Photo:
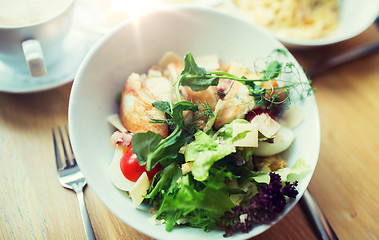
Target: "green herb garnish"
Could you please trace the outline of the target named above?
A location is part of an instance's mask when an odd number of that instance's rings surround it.
[[[308,96],[313,90],[309,86],[308,82],[288,80],[280,76],[283,74],[299,77],[294,64],[290,63],[283,64],[276,60],[268,62],[265,69],[260,72],[261,77],[258,79],[248,79],[244,76],[239,77],[223,71],[207,71],[203,68],[197,65],[192,54],[188,52],[184,58],[184,69],[178,79],[173,85],[173,90],[178,101],[175,105],[172,98],[170,102],[164,101],[158,101],[153,103],[154,107],[168,115],[168,119],[152,119],[151,122],[156,123],[166,123],[173,129],[170,135],[164,139],[159,135],[151,132],[135,134],[132,141],[133,151],[137,156],[138,161],[140,165],[146,164],[146,169],[150,170],[159,162],[166,166],[177,159],[179,154],[179,150],[184,144],[189,143],[194,140],[193,136],[199,128],[199,122],[205,122],[208,117],[213,117],[213,112],[209,105],[203,104],[201,108],[192,102],[182,101],[181,95],[179,91],[180,86],[185,86],[189,87],[194,91],[206,90],[209,86],[217,86],[220,78],[237,81],[247,86],[251,96],[253,96],[256,105],[270,107],[274,104],[278,104],[289,103],[292,98],[290,94],[290,90],[294,90],[301,98],[305,92]],[[279,82],[286,82],[284,86],[273,87],[269,89],[262,87],[262,83],[272,80]],[[188,123],[183,122],[183,111],[191,111],[196,114],[194,120]],[[278,49],[273,52],[278,54],[286,55],[286,51]],[[280,100],[278,99],[280,94],[284,94],[285,98]]]

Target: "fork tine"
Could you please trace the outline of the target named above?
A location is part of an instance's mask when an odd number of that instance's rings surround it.
[[[62,131],[60,127],[58,127],[58,129],[59,131],[62,144],[62,147],[65,159],[66,166],[65,167],[71,166],[71,164],[69,160],[69,157],[66,150],[65,143],[63,136]]]
[[[75,155],[74,155],[70,139],[69,133],[67,127],[67,125],[65,125],[65,128],[66,134],[70,148],[70,150],[72,158],[73,164],[75,165],[77,164],[76,161]]]
[[[52,133],[57,166],[58,170],[58,178],[61,185],[66,188],[75,191],[78,198],[80,210],[84,227],[85,232],[88,239],[96,239],[95,235],[92,228],[88,213],[86,207],[84,198],[83,189],[86,186],[87,182],[79,168],[76,163],[71,144],[68,131],[65,124],[65,135],[63,136],[61,127],[58,127],[58,130],[52,128]],[[62,167],[62,151],[58,150],[61,148],[63,149],[66,165]],[[56,134],[59,131],[61,143],[58,142]],[[71,148],[66,150],[67,143]],[[71,160],[74,164],[68,164]],[[70,158],[67,152],[71,155]],[[63,139],[66,138],[66,141]]]
[[[62,167],[62,162],[61,157],[59,153],[59,149],[57,143],[56,135],[55,134],[54,128],[52,128],[52,132],[54,147],[55,156],[57,169],[61,169],[63,166]]]

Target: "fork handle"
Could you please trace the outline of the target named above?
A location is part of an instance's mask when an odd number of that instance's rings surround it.
[[[320,208],[308,190],[305,190],[305,191],[301,200],[302,207],[304,207],[307,213],[311,219],[317,231],[319,239],[326,240],[338,240],[338,238],[328,221],[322,212]]]
[[[83,223],[87,239],[90,240],[95,240],[96,238],[90,221],[86,206],[84,199],[83,189],[79,189],[76,193],[78,199],[79,205],[80,210]]]

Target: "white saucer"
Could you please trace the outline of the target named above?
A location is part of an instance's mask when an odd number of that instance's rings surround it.
[[[42,77],[32,78],[24,61],[18,63],[12,67],[5,62],[0,58],[0,92],[19,93],[27,93],[38,92],[58,87],[67,83],[73,80],[78,69],[82,61],[90,49],[95,43],[99,39],[103,36],[104,32],[94,31],[98,28],[106,29],[104,17],[88,0],[76,0],[72,26],[69,32],[61,44],[57,47],[62,53],[62,57],[54,62],[47,65],[47,74]]]
[[[42,91],[57,87],[73,80],[81,62],[89,50],[101,35],[95,33],[85,32],[73,26],[67,36],[63,43],[63,49],[64,53],[60,59],[53,64],[47,64],[47,74],[42,77],[32,78],[26,67],[22,69],[15,69],[7,65],[0,58],[0,91],[4,92],[19,93],[26,93]],[[21,66],[26,65],[25,63],[20,63]]]

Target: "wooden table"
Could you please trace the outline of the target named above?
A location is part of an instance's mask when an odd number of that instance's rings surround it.
[[[322,137],[319,161],[309,187],[340,239],[379,239],[379,233],[379,106],[378,94],[379,90],[379,53],[353,62],[329,71],[315,78],[313,84],[316,89],[316,96],[320,112]],[[62,187],[57,180],[51,132],[51,127],[66,124],[71,83],[52,90],[33,94],[18,94],[0,93],[0,239],[84,239],[85,237],[75,193]],[[150,239],[127,226],[110,213],[94,194],[88,186],[85,192],[85,199],[97,239]],[[255,239],[317,239],[301,207],[297,205],[285,218]],[[300,63],[306,68],[339,53],[358,45],[379,40],[379,32],[372,26],[366,31],[357,37],[342,43],[325,48],[307,51],[292,51]]]

